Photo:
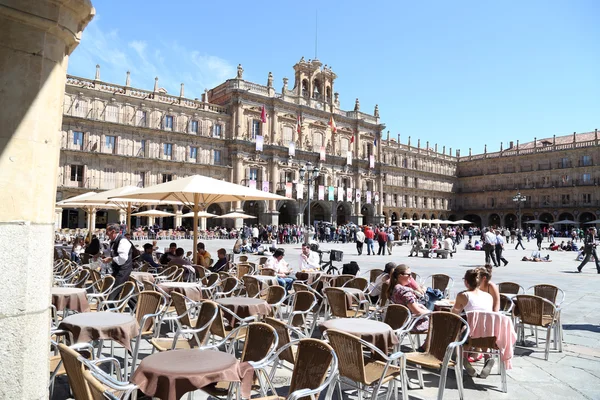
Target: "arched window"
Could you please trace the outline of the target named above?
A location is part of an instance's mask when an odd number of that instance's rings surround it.
[[[331,94],[331,87],[327,86],[326,91],[326,101],[330,103],[331,103],[332,99]]]
[[[308,90],[309,84],[308,86],[308,81],[307,79],[303,79],[302,82],[301,91],[302,89],[302,96],[307,97],[309,94]]]
[[[349,150],[349,140],[346,138],[341,138],[340,143],[340,153],[342,156],[346,155],[348,150]]]
[[[322,94],[322,92],[321,83],[319,79],[315,79],[313,82],[313,90],[312,97],[315,99],[320,99]]]

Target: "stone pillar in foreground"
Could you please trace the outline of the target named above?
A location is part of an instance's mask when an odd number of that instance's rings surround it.
[[[83,30],[95,13],[90,0],[0,0],[0,140],[0,194],[0,253],[3,259],[2,299],[0,303],[0,399],[42,399],[48,397],[49,329],[50,290],[52,277],[53,235],[55,220],[55,201],[60,141],[60,134],[68,57],[78,44]]]

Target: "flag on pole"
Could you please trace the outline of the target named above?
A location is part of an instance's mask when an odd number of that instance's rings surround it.
[[[355,139],[354,132],[353,132],[350,140],[350,144],[353,144]]]
[[[262,123],[266,123],[267,121],[267,116],[265,107],[263,104],[261,111],[261,121]]]
[[[376,133],[374,139],[373,143],[374,147],[377,147],[377,135]]]
[[[337,128],[335,122],[333,118],[333,115],[331,115],[329,123],[329,125],[331,129],[332,133],[336,133],[337,132]]]
[[[300,115],[298,113],[297,117],[297,121],[296,128],[297,133],[300,134],[302,129],[302,119]]]

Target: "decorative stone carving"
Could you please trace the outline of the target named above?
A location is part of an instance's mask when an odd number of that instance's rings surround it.
[[[327,153],[331,153],[332,151],[332,145],[330,140],[328,140],[326,147],[326,151]]]
[[[238,64],[237,71],[237,79],[243,79],[243,73],[244,71],[241,64]]]
[[[356,98],[355,104],[354,111],[360,111],[360,103],[358,98]]]
[[[268,76],[267,87],[273,87],[273,76],[272,72],[269,72]]]
[[[282,94],[283,93],[285,93],[288,89],[288,80],[289,82],[288,78],[284,77],[283,80]]]
[[[378,118],[379,116],[379,109],[377,103],[375,106],[374,112],[374,116]]]

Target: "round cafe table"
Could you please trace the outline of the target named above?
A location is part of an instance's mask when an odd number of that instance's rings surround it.
[[[382,322],[367,319],[357,318],[340,318],[338,319],[333,319],[323,322],[319,327],[322,333],[329,329],[336,329],[351,334],[371,343],[387,355],[390,348],[398,343],[398,338],[390,326]]]
[[[135,272],[131,272],[130,276],[141,282],[145,281],[153,283],[155,282],[155,276],[148,272],[144,272],[134,271]]]
[[[85,289],[70,287],[51,287],[52,303],[56,308],[58,310],[72,310],[80,313],[90,311],[90,309],[87,297],[87,293]]]
[[[155,397],[165,400],[178,400],[186,393],[196,390],[217,382],[241,382],[241,394],[245,399],[250,397],[254,373],[253,368],[247,363],[240,363],[232,354],[211,350],[184,349],[155,353],[143,359],[131,378],[131,382],[138,385],[141,391],[148,396]]]
[[[72,333],[75,342],[89,342],[93,340],[113,340],[124,346],[127,350],[131,350],[131,339],[137,336],[139,331],[139,327],[135,317],[129,314],[110,312],[85,312],[65,317],[59,325],[57,329],[63,329]]]
[[[316,271],[300,271],[296,273],[296,277],[298,280],[305,281],[307,285],[311,285],[320,279],[320,278],[323,274],[323,272],[322,271],[318,271],[314,270]]]
[[[158,287],[170,295],[171,292],[177,292],[184,295],[190,299],[194,301],[199,301],[203,299],[202,292],[202,286],[200,283],[188,282],[164,282],[159,284],[158,283]]]
[[[278,283],[277,278],[273,276],[259,275],[252,275],[252,277],[259,281],[261,284],[263,289],[269,286],[273,286],[278,285]]]
[[[225,298],[217,299],[216,302],[228,309],[242,319],[247,317],[256,315],[265,316],[270,315],[271,307],[266,301],[262,299],[243,297],[227,297]],[[224,316],[229,321],[230,325],[234,326],[235,322],[232,317]]]

